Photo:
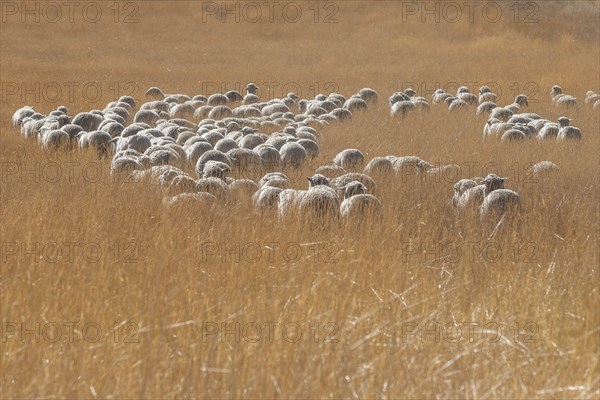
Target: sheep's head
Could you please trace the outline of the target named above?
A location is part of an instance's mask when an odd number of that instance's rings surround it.
[[[486,93],[491,93],[492,91],[490,87],[486,86],[482,86],[479,90],[480,95],[481,94]]]
[[[320,174],[316,174],[311,177],[306,177],[309,182],[309,188],[310,188],[321,185],[330,186],[330,180],[326,177]]]
[[[346,199],[355,195],[361,194],[365,194],[367,191],[367,189],[365,185],[358,181],[352,181],[347,184],[343,187],[344,191],[344,199]]]
[[[553,96],[553,97],[559,94],[562,94],[562,90],[560,86],[557,85],[553,85],[551,91],[551,96]]]
[[[493,191],[499,189],[504,189],[504,183],[508,178],[504,177],[500,177],[495,174],[490,174],[485,177],[481,183],[485,185],[486,189],[486,193],[488,193],[488,194]]]
[[[468,87],[464,86],[462,86],[457,89],[457,95],[461,93],[469,93],[469,91]]]
[[[528,106],[528,99],[526,95],[520,94],[515,98],[515,103],[519,105],[520,106]]]
[[[571,119],[568,118],[563,116],[564,117],[559,117],[558,120],[560,127],[564,127],[569,126]]]
[[[407,96],[411,97],[415,95],[417,93],[411,88],[407,88],[404,92]]]
[[[248,83],[245,88],[247,94],[251,94],[256,95],[257,93],[258,87],[256,84],[252,83]]]

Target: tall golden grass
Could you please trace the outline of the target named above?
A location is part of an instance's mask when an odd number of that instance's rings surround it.
[[[3,93],[1,116],[1,294],[2,336],[0,398],[596,398],[600,395],[599,334],[599,114],[583,103],[586,90],[599,91],[598,1],[537,2],[537,23],[514,23],[508,2],[498,2],[506,14],[496,24],[479,17],[454,23],[410,16],[402,20],[402,2],[337,2],[336,23],[270,21],[221,23],[212,17],[202,23],[202,2],[138,2],[137,24],[114,23],[109,16],[94,25],[84,20],[22,23],[11,15],[0,25],[2,89],[35,85],[97,82],[104,91],[94,104],[77,89],[72,100],[64,96],[53,102],[30,95]],[[390,154],[419,156],[432,163],[458,163],[464,178],[494,172],[508,177],[507,186],[520,193],[525,210],[518,227],[491,232],[474,220],[458,218],[450,203],[455,176],[420,181],[412,177],[378,182],[385,215],[384,223],[358,233],[335,227],[326,232],[303,230],[300,223],[286,226],[254,216],[248,203],[227,204],[210,215],[171,213],[162,206],[162,191],[143,182],[114,181],[108,173],[110,163],[87,153],[45,153],[32,141],[26,141],[10,125],[11,112],[27,103],[46,113],[64,103],[72,113],[102,107],[115,96],[110,87],[135,82],[135,96],[141,103],[146,87],[157,86],[169,93],[200,94],[204,83],[216,82],[230,88],[250,81],[296,83],[309,98],[330,82],[346,96],[367,85],[379,91],[380,103],[350,123],[323,127],[320,158],[295,176],[294,186],[305,187],[305,177],[345,148],[360,148],[368,158]],[[549,101],[550,86],[557,83],[578,98],[579,108],[568,113],[585,136],[582,144],[482,142],[484,120],[470,113],[449,113],[443,106],[400,122],[390,120],[387,96],[409,84],[420,93],[454,82],[480,86],[491,82],[502,90],[502,104],[510,104],[517,91],[530,95],[530,110],[552,120],[562,114]],[[528,164],[548,159],[561,166],[559,177],[533,182],[526,174]],[[309,15],[311,2],[296,3]],[[107,16],[110,3],[98,3]]]

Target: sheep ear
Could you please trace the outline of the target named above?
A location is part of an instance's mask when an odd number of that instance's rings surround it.
[[[312,183],[313,182],[311,178],[312,177],[307,177],[307,180]]]
[[[502,179],[502,181],[504,181],[508,180],[508,177],[504,177],[500,179]]]

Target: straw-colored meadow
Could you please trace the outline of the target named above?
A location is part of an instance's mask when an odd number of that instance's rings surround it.
[[[600,22],[598,1],[478,2],[469,21],[469,7],[456,1],[460,16],[443,2],[294,2],[283,19],[284,2],[275,4],[271,23],[267,4],[259,2],[261,17],[239,2],[239,17],[221,13],[237,3],[177,2],[92,2],[102,13],[98,23],[82,16],[83,3],[74,6],[72,22],[66,5],[57,23],[55,10],[39,2],[40,22],[23,10],[37,3],[3,2],[0,38],[1,108],[0,299],[2,328],[0,398],[596,398],[600,396],[599,189],[600,112],[583,101],[587,90],[600,91]],[[44,115],[63,104],[71,114],[100,108],[121,95],[130,94],[142,105],[146,88],[156,85],[166,93],[200,94],[209,91],[242,90],[247,81],[259,84],[263,101],[293,91],[305,98],[335,91],[348,97],[365,86],[379,91],[379,103],[349,122],[321,127],[320,157],[294,176],[294,187],[306,188],[306,178],[345,148],[358,148],[366,157],[416,155],[433,164],[460,164],[462,175],[422,180],[410,177],[377,181],[384,214],[383,222],[357,232],[335,227],[323,232],[256,216],[249,202],[230,202],[209,213],[173,212],[164,207],[162,190],[145,182],[114,180],[110,174],[110,159],[99,160],[92,152],[46,152],[11,126],[12,112],[28,103]],[[389,94],[410,87],[429,100],[437,86],[453,91],[465,83],[474,93],[482,85],[492,86],[507,106],[519,92],[529,96],[529,110],[551,120],[566,114],[583,133],[582,143],[482,141],[485,119],[471,112],[450,113],[443,104],[400,121],[390,118]],[[454,182],[490,172],[509,178],[505,185],[520,194],[524,207],[518,227],[483,230],[477,218],[460,219],[451,203]],[[551,180],[533,180],[527,173],[529,165],[546,159],[560,165],[560,173]],[[578,108],[568,111],[556,109],[548,94],[555,83],[577,98]],[[416,4],[434,12],[426,15],[411,8]],[[298,23],[289,22],[298,8],[303,13]]]

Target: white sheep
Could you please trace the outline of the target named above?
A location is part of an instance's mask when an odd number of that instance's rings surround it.
[[[482,219],[492,216],[500,216],[506,214],[507,212],[511,213],[521,211],[521,200],[519,194],[509,189],[504,189],[504,182],[508,178],[502,178],[494,174],[490,174],[481,182],[485,187],[485,197],[480,208],[480,214]]]
[[[550,95],[551,95],[552,101],[557,107],[574,108],[577,104],[576,99],[574,96],[563,94],[561,86],[555,85],[551,89]]]
[[[569,125],[571,119],[564,117],[559,117],[558,120],[560,128],[557,138],[558,141],[570,140],[574,140],[579,141],[582,139],[582,135],[580,129]]]
[[[281,160],[282,166],[284,169],[289,167],[297,169],[302,167],[307,160],[308,154],[304,147],[299,144],[295,142],[288,142],[281,146],[280,150]]]
[[[355,171],[362,170],[365,161],[365,157],[361,151],[357,149],[345,149],[336,155],[333,160],[334,165],[336,165],[342,168],[347,171]]]
[[[351,223],[359,226],[367,222],[378,222],[382,215],[382,205],[380,200],[376,197],[367,193],[367,188],[360,182],[354,181],[348,183],[344,189],[344,199],[340,206],[340,216],[345,219],[346,223]]]

